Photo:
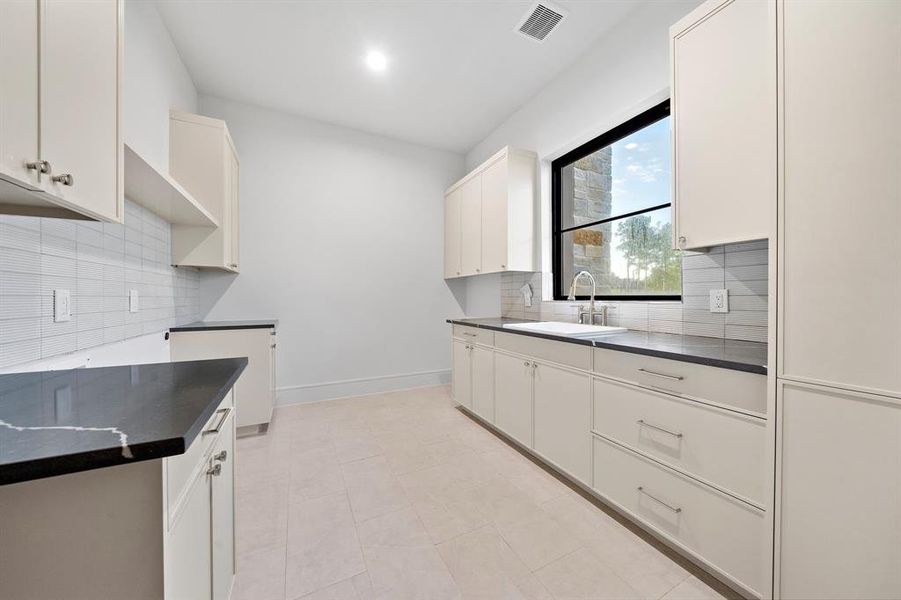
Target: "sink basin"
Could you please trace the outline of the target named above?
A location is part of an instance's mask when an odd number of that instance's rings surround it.
[[[503,324],[504,328],[514,329],[533,332],[582,338],[600,335],[624,332],[627,329],[623,327],[615,327],[562,322],[531,322],[527,323]]]

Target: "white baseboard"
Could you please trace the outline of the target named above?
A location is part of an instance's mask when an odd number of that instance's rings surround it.
[[[385,392],[420,387],[449,384],[451,376],[451,371],[446,369],[395,375],[389,375],[338,381],[296,385],[277,388],[277,394],[276,405],[285,405],[305,403]]]

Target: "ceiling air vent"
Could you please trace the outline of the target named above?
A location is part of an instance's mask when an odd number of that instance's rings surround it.
[[[561,9],[548,3],[538,2],[527,13],[517,26],[516,31],[526,37],[535,41],[542,42],[555,28],[562,20],[566,13]]]

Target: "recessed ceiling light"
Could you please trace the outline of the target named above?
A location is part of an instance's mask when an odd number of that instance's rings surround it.
[[[387,58],[381,51],[373,50],[366,55],[366,63],[370,70],[378,72],[386,70],[388,62]]]

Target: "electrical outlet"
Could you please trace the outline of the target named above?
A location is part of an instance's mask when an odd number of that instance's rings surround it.
[[[728,296],[728,289],[716,289],[714,290],[710,290],[709,297],[709,309],[711,313],[729,313]]]
[[[71,302],[70,291],[66,289],[55,289],[53,292],[54,322],[63,322],[71,320]]]
[[[139,295],[137,290],[131,289],[129,292],[129,313],[137,313],[139,310]]]

